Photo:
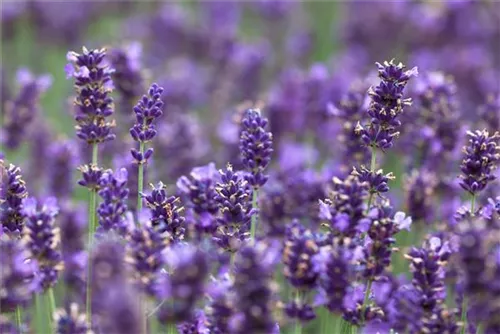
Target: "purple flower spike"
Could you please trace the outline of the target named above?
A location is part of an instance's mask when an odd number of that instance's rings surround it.
[[[231,165],[228,165],[226,171],[219,171],[221,180],[217,185],[215,189],[217,193],[215,200],[218,204],[221,213],[221,217],[217,219],[217,230],[214,236],[214,239],[220,247],[229,251],[236,251],[240,246],[243,241],[247,238],[250,227],[250,221],[253,213],[249,196],[249,188],[246,181],[241,174],[234,172]]]
[[[101,49],[87,50],[84,46],[82,54],[71,52],[67,54],[68,65],[66,65],[65,70],[68,78],[74,77],[76,96],[74,102],[77,113],[75,117],[77,124],[77,136],[82,140],[90,144],[95,144],[115,139],[115,135],[110,131],[114,126],[114,122],[105,120],[112,115],[114,110],[113,100],[109,94],[113,87],[111,76],[112,70],[107,62],[105,49]]]
[[[119,234],[123,236],[127,234],[129,226],[125,216],[127,209],[127,201],[129,191],[127,187],[128,174],[126,169],[124,167],[118,171],[113,173],[111,170],[105,171],[102,175],[99,181],[99,191],[98,193],[102,200],[97,209],[99,226],[97,231],[101,233],[114,230]]]
[[[263,173],[268,166],[271,160],[272,146],[272,134],[266,131],[268,120],[261,115],[260,109],[248,109],[245,114],[241,122],[240,149],[240,153],[242,158],[242,163],[250,174],[247,177],[249,184],[256,188],[263,186],[267,182],[268,176]]]
[[[369,125],[365,127],[358,123],[355,130],[365,145],[377,148],[384,150],[393,146],[393,139],[399,135],[398,129],[401,125],[401,121],[396,118],[402,113],[405,106],[411,105],[411,99],[404,97],[404,90],[410,78],[416,76],[418,72],[416,67],[407,71],[402,63],[396,65],[392,59],[391,62],[377,63],[378,71],[378,75],[381,80],[380,84],[375,87],[371,87],[368,92],[371,98],[371,102],[367,112],[371,118]]]
[[[6,166],[4,160],[0,160],[0,176],[1,180],[0,195],[0,220],[2,231],[10,235],[19,234],[22,232],[25,218],[24,214],[22,210],[23,205],[23,201],[28,195],[25,184],[22,178],[20,168],[13,165]]]
[[[100,187],[100,181],[103,174],[102,169],[92,164],[82,166],[78,168],[82,173],[82,179],[78,181],[79,185],[87,188],[90,190],[98,190]]]
[[[141,194],[146,202],[146,206],[151,210],[151,223],[154,229],[161,233],[168,232],[172,241],[176,242],[183,239],[184,235],[184,224],[185,218],[181,214],[184,208],[179,205],[179,198],[174,196],[167,196],[166,187],[163,183],[159,182],[157,186],[152,186],[152,192],[149,194]]]
[[[57,310],[54,316],[54,322],[55,320],[57,334],[90,334],[91,332],[85,313],[80,310],[78,304],[73,303],[64,309]]]
[[[134,109],[136,117],[136,122],[130,130],[130,134],[134,140],[142,145],[152,140],[156,136],[157,132],[153,123],[163,114],[161,108],[163,107],[163,103],[160,98],[163,92],[163,88],[154,83],[151,86],[148,91],[148,95],[144,95],[138,102]],[[145,164],[151,156],[153,152],[151,148],[144,153],[139,152],[135,149],[131,149],[131,154],[138,164]]]
[[[191,245],[179,245],[170,249],[166,255],[167,262],[172,274],[165,276],[159,287],[159,297],[164,299],[168,298],[167,302],[163,304],[158,315],[160,322],[164,323],[171,322],[180,322],[189,321],[194,314],[196,303],[203,294],[205,280],[209,273],[209,267],[207,255],[205,253]]]
[[[236,305],[236,312],[230,322],[230,332],[235,334],[252,333],[271,333],[275,327],[275,322],[272,316],[272,308],[271,304],[273,297],[273,291],[271,287],[272,277],[276,252],[272,245],[267,245],[263,243],[257,243],[256,245],[243,247],[237,254],[235,262],[234,281],[234,289]]]
[[[59,271],[62,269],[62,256],[59,247],[59,229],[55,224],[55,219],[59,212],[56,199],[52,197],[48,197],[39,207],[35,198],[28,198],[23,201],[23,212],[26,217],[26,224],[24,234],[25,239],[32,258],[38,261],[39,269],[36,274],[40,284],[39,290],[45,291],[49,288],[54,286],[57,280]]]
[[[50,165],[48,169],[49,191],[50,194],[55,196],[60,199],[66,198],[70,198],[73,190],[73,174],[76,167],[78,155],[77,147],[73,141],[68,140],[64,141],[57,141],[50,145],[49,152],[51,159],[49,159]]]
[[[164,252],[170,240],[163,235],[156,231],[148,224],[143,224],[132,230],[127,237],[127,260],[132,266],[136,282],[141,290],[151,296],[155,295],[155,284],[159,274],[165,264],[165,256]]]
[[[354,166],[351,174],[352,174],[358,177],[361,182],[366,182],[369,187],[369,193],[373,194],[380,195],[389,191],[388,182],[395,179],[393,173],[384,174],[382,169],[372,172],[364,166],[361,166],[360,170],[357,170]]]
[[[26,69],[20,69],[17,74],[17,80],[20,87],[19,93],[14,100],[6,102],[3,117],[3,128],[5,132],[4,143],[9,149],[14,149],[18,148],[24,139],[24,135],[37,115],[39,110],[39,102],[41,94],[50,87],[52,79],[49,75],[44,75],[39,77],[35,77]]]
[[[31,298],[37,287],[34,277],[37,270],[36,261],[32,260],[27,260],[30,256],[28,250],[17,240],[12,239],[5,235],[0,236],[0,307],[3,312],[13,312],[18,306],[22,307],[27,306]]]
[[[484,190],[488,183],[497,178],[492,172],[497,168],[498,161],[500,160],[500,148],[499,143],[500,137],[500,133],[496,132],[491,136],[485,129],[484,131],[467,132],[469,139],[469,144],[464,147],[464,155],[461,166],[462,172],[460,186],[465,190],[474,195]]]

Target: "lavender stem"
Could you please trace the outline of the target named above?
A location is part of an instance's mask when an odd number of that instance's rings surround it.
[[[257,215],[258,214],[254,213],[251,218],[251,228],[250,232],[251,236],[251,240],[254,241],[255,239],[256,231],[257,219]],[[252,196],[252,209],[257,210],[258,210],[258,188],[254,188]]]
[[[90,251],[92,243],[95,230],[96,220],[97,194],[97,190],[91,188],[89,198],[89,213],[88,244],[88,250],[90,255]],[[88,320],[90,328],[92,326],[91,299],[91,280],[92,272],[91,259],[89,255],[88,259],[87,272],[86,299],[86,316]],[[98,161],[98,144],[94,142],[92,145],[92,165],[97,165]]]
[[[464,295],[462,303],[461,321],[463,326],[461,330],[461,334],[465,334],[467,326],[467,300],[465,296],[466,295]],[[477,195],[473,194],[471,200],[471,214],[474,215],[475,206],[476,196]]]
[[[48,305],[48,311],[49,317],[48,321],[49,327],[54,333],[56,330],[53,323],[53,316],[56,308],[55,304],[55,300],[53,291],[52,287],[47,290],[46,296],[46,300]]]
[[[145,163],[141,162],[138,165],[138,185],[137,206],[137,215],[142,209],[142,199],[141,194],[143,191],[144,168],[144,164]],[[145,144],[144,142],[140,142],[139,150],[141,155],[143,155],[144,154]]]
[[[22,324],[22,310],[20,306],[19,305],[16,309],[16,324],[18,329],[21,334],[22,332],[21,328]]]
[[[365,319],[364,313],[369,301],[370,292],[371,290],[372,281],[371,277],[368,281],[366,288],[363,304],[361,310],[361,321],[363,325]]]
[[[300,319],[296,319],[295,322],[295,329],[294,333],[297,334],[301,334],[302,332],[302,324]],[[296,303],[299,305],[301,305],[302,298],[300,290],[297,289],[295,293],[296,295],[295,294]]]
[[[373,147],[371,149],[371,157],[370,172],[374,173],[376,168],[376,149],[377,148]],[[371,204],[372,204],[373,196],[373,194],[374,193],[370,192],[367,204],[367,208],[366,211],[369,212]]]

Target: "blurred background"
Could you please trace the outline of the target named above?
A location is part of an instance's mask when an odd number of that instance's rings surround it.
[[[341,134],[347,116],[335,115],[335,110],[353,87],[364,93],[374,81],[375,63],[395,58],[411,67],[418,66],[422,78],[439,69],[456,84],[453,93],[453,119],[474,122],[490,117],[482,126],[495,128],[495,97],[499,90],[500,52],[500,4],[495,1],[285,1],[267,0],[247,2],[225,1],[142,2],[126,1],[10,1],[2,1],[2,35],[1,96],[5,127],[2,140],[8,158],[15,162],[43,157],[51,140],[74,137],[71,81],[65,78],[66,53],[72,49],[80,53],[82,45],[91,48],[107,47],[110,62],[116,70],[114,77],[117,131],[121,139],[102,146],[111,153],[109,163],[116,165],[120,155],[127,156],[131,144],[128,138],[133,106],[152,81],[165,87],[166,116],[161,120],[155,165],[162,166],[162,159],[170,162],[160,169],[156,168],[154,178],[172,182],[195,166],[214,161],[220,166],[229,161],[238,165],[238,110],[254,105],[261,106],[270,120],[278,158],[292,144],[305,143],[315,147],[314,151],[300,152],[300,158],[315,166],[329,166],[340,173],[353,163],[344,163],[338,153],[338,144],[347,146],[349,138]],[[30,110],[13,121],[15,106]],[[402,130],[403,142],[411,140],[416,133]],[[397,164],[391,169],[400,175],[409,165]],[[409,117],[404,127],[410,129],[419,122]],[[479,116],[484,105],[490,103],[486,117]],[[359,113],[347,121],[354,123],[363,116]],[[412,85],[413,94],[419,94],[418,85]],[[45,167],[39,162],[39,176]],[[448,140],[459,142],[458,135]]]

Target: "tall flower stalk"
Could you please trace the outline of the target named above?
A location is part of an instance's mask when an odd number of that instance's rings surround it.
[[[262,117],[259,109],[247,109],[241,122],[240,147],[240,151],[242,162],[248,173],[246,177],[248,183],[253,187],[252,198],[252,208],[258,211],[258,200],[259,188],[263,186],[268,180],[268,175],[264,175],[264,171],[268,166],[271,160],[272,146],[272,134],[266,130],[268,122],[266,118]],[[253,214],[251,218],[250,236],[253,241],[256,235],[257,219],[257,214]]]
[[[376,63],[378,70],[378,76],[381,81],[376,87],[370,87],[368,93],[371,99],[370,104],[367,111],[370,117],[369,125],[363,126],[359,122],[354,130],[360,137],[364,145],[371,147],[371,159],[369,175],[365,181],[380,181],[375,177],[376,169],[377,149],[384,150],[392,147],[394,138],[399,136],[398,128],[401,126],[401,122],[398,118],[401,114],[405,106],[411,105],[411,98],[404,98],[404,90],[410,78],[419,74],[416,67],[410,70],[405,70],[406,66],[401,63],[397,64],[392,60],[389,62],[386,61],[382,64]],[[371,289],[372,281],[370,278],[367,283],[364,300],[361,312],[362,316],[369,301],[369,297]],[[375,192],[370,191],[366,211],[370,210]],[[370,183],[370,189],[375,188]]]
[[[84,168],[88,171],[97,170],[98,160],[98,144],[115,139],[115,135],[111,131],[114,126],[114,121],[107,120],[114,112],[113,100],[110,95],[113,88],[111,77],[112,69],[107,61],[105,49],[97,49],[89,50],[83,46],[81,55],[72,51],[67,54],[68,64],[64,67],[68,78],[72,77],[76,80],[74,86],[76,93],[74,103],[76,107],[76,114],[75,119],[77,123],[76,130],[77,137],[91,145],[91,163]],[[89,187],[89,226],[88,230],[89,248],[91,245],[96,226],[97,191],[98,186]],[[91,266],[89,261],[87,281],[87,318],[91,323],[90,289],[91,281]],[[84,182],[86,176],[84,171]],[[97,182],[91,184],[96,186]]]
[[[153,83],[149,89],[147,95],[143,95],[134,108],[134,110],[136,117],[136,122],[130,130],[130,134],[134,140],[139,143],[139,150],[133,149],[131,151],[132,156],[138,165],[138,187],[137,210],[138,214],[142,208],[142,198],[141,194],[143,191],[144,167],[148,160],[153,155],[153,149],[151,148],[146,149],[146,144],[152,140],[156,136],[157,132],[153,123],[157,119],[163,114],[162,109],[163,103],[160,99],[161,95],[163,92],[163,88],[154,83]]]

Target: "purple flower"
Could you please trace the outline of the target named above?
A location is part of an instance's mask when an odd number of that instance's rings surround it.
[[[36,78],[28,69],[23,68],[18,70],[17,75],[17,79],[20,89],[16,98],[12,101],[7,101],[5,105],[5,112],[3,115],[3,128],[5,132],[4,143],[8,148],[13,149],[18,148],[24,139],[25,131],[30,128],[32,122],[36,117],[38,113],[40,96],[50,87],[52,80],[51,76],[46,74]]]
[[[101,297],[102,301],[102,306],[99,311],[99,332],[106,333],[136,334],[141,333],[143,321],[142,317],[146,315],[141,313],[137,303],[139,296],[134,290],[133,288],[124,282],[118,282],[111,285],[103,292]]]
[[[73,174],[76,167],[78,155],[77,147],[73,141],[68,140],[66,141],[58,141],[51,144],[49,150],[49,155],[52,157],[49,160],[49,167],[47,168],[48,174],[48,181],[49,193],[60,199],[66,198],[70,198],[72,194],[74,181],[73,180]]]
[[[299,223],[295,222],[288,226],[284,243],[283,255],[284,275],[295,288],[300,289],[312,289],[316,285],[318,274],[314,269],[312,263],[312,258],[318,253],[319,249],[310,230],[305,230]]]
[[[221,217],[217,219],[218,226],[214,236],[215,241],[224,249],[231,251],[237,250],[240,244],[247,238],[252,214],[253,214],[249,197],[249,188],[242,175],[237,172],[233,172],[232,166],[228,165],[226,171],[219,171],[221,180],[217,184],[215,189],[217,193],[215,200],[220,208]]]
[[[215,216],[219,212],[219,207],[217,200],[216,184],[219,179],[219,174],[216,169],[214,163],[209,163],[208,165],[194,168],[190,174],[190,177],[182,176],[177,182],[177,186],[180,192],[186,199],[188,203],[188,208],[194,212],[200,218],[192,221],[194,227],[197,233],[214,233],[217,226]]]
[[[152,140],[156,136],[157,132],[153,123],[163,114],[161,108],[163,107],[163,103],[160,98],[163,92],[163,88],[154,83],[153,83],[148,91],[148,95],[144,95],[138,102],[134,109],[136,117],[136,122],[130,130],[130,134],[134,140],[139,143],[141,148],[146,143]],[[131,152],[132,156],[138,164],[146,164],[148,159],[150,158],[153,152],[152,147],[145,152],[135,150],[137,149],[132,149]]]
[[[79,169],[82,173],[82,179],[78,181],[79,185],[87,188],[90,190],[98,190],[100,187],[100,181],[103,174],[102,169],[95,165],[91,164],[80,166]]]
[[[500,127],[500,91],[498,93],[490,95],[487,99],[484,105],[480,106],[478,113],[481,118],[481,120],[484,124],[487,129],[492,132],[497,131]]]
[[[234,289],[236,305],[235,313],[230,322],[230,332],[235,334],[252,333],[271,333],[276,325],[272,315],[272,308],[271,303],[273,299],[273,292],[270,285],[272,280],[272,276],[274,264],[277,255],[273,245],[267,245],[263,243],[257,243],[256,245],[250,246],[246,246],[238,251],[236,257],[234,275]]]
[[[22,210],[23,205],[23,201],[28,195],[25,184],[22,178],[20,168],[13,165],[5,166],[4,160],[0,160],[0,175],[1,179],[0,196],[0,219],[2,230],[8,234],[18,234],[22,232],[23,228],[25,215]]]
[[[36,261],[29,259],[30,255],[27,249],[18,240],[12,239],[5,235],[0,236],[0,306],[3,312],[13,312],[18,307],[23,307],[27,306],[33,294],[36,290],[37,286],[36,280],[34,279],[35,273],[38,270]]]
[[[233,283],[228,274],[223,276],[219,277],[211,283],[207,289],[207,293],[210,301],[207,307],[206,313],[207,317],[207,323],[210,333],[229,333],[229,323],[234,311],[234,306],[232,301]]]
[[[263,186],[267,182],[268,176],[263,174],[264,170],[269,164],[271,159],[272,147],[272,134],[266,131],[268,120],[262,117],[259,109],[247,109],[241,122],[240,149],[240,153],[242,158],[242,162],[244,166],[250,174],[247,177],[249,184],[256,188]]]
[[[114,122],[109,122],[105,120],[113,114],[113,100],[109,94],[113,88],[111,77],[113,71],[110,67],[106,58],[106,53],[105,49],[98,49],[88,50],[83,46],[83,53],[79,54],[75,52],[68,52],[67,57],[68,63],[65,68],[68,78],[74,77],[76,96],[74,102],[77,108],[75,119],[77,123],[77,136],[81,139],[89,144],[93,144],[113,140],[116,136],[110,131],[114,126]]]
[[[435,174],[425,169],[420,170],[413,170],[409,176],[405,180],[404,186],[405,190],[405,205],[410,216],[417,222],[421,222],[427,224],[431,224],[435,218],[434,213],[434,200],[433,196],[438,184],[438,181]]]
[[[203,311],[197,311],[195,317],[190,321],[184,322],[178,325],[177,328],[179,334],[209,334],[209,332],[206,323],[206,317]]]
[[[179,206],[179,198],[174,196],[168,196],[165,187],[160,181],[157,186],[153,188],[151,194],[147,195],[145,194],[141,194],[146,201],[146,205],[151,211],[151,223],[154,229],[160,233],[169,232],[171,240],[175,242],[183,239],[184,233],[184,224],[185,218],[180,215],[184,207]]]
[[[330,198],[320,202],[320,217],[327,218],[329,226],[335,233],[339,233],[350,237],[354,236],[359,232],[366,232],[369,222],[365,215],[365,201],[368,196],[368,186],[365,182],[361,182],[357,176],[353,175],[349,175],[345,180],[341,180],[335,177],[333,179],[333,189],[330,194]]]
[[[99,181],[99,187],[100,189],[98,193],[102,200],[97,209],[99,226],[98,228],[98,232],[107,232],[113,229],[117,231],[122,236],[126,235],[129,227],[124,215],[127,211],[127,200],[129,191],[127,187],[128,174],[126,169],[122,168],[114,173],[110,170],[104,172]]]
[[[467,132],[469,139],[469,144],[464,147],[464,155],[461,166],[462,172],[460,186],[474,196],[485,188],[487,184],[496,178],[492,172],[497,166],[497,164],[500,159],[500,147],[498,143],[500,135],[497,131],[491,137],[487,130],[481,131]]]
[[[57,205],[57,200],[53,197],[48,197],[39,207],[35,198],[28,198],[23,201],[23,212],[26,217],[24,236],[29,251],[32,259],[37,260],[39,268],[36,274],[40,283],[39,290],[45,291],[49,288],[54,286],[57,280],[59,271],[62,269],[62,257],[59,248],[59,229],[55,223],[55,219],[59,213],[59,208]]]
[[[357,170],[354,166],[351,174],[357,176],[361,182],[366,182],[369,188],[368,190],[370,194],[375,194],[380,196],[381,192],[382,193],[388,192],[389,189],[388,184],[389,180],[395,179],[393,173],[384,174],[382,169],[373,172],[369,170],[364,166],[361,166],[360,170]]]
[[[91,334],[90,326],[87,321],[85,313],[80,311],[78,304],[72,302],[70,305],[63,309],[58,310],[54,315],[54,318],[56,329],[57,334]]]
[[[86,234],[88,220],[86,212],[82,207],[72,207],[68,205],[63,205],[61,215],[59,221],[61,241],[61,251],[64,264],[63,279],[68,290],[69,295],[73,294],[77,296],[83,296],[85,287],[85,270],[87,263],[87,253],[85,250],[85,243],[84,238]]]
[[[190,245],[179,245],[173,248],[170,248],[166,257],[171,274],[164,277],[163,281],[158,285],[159,293],[158,297],[162,299],[168,299],[161,308],[158,314],[158,317],[161,323],[174,322],[180,322],[189,321],[194,314],[194,307],[203,294],[206,279],[209,273],[209,267],[207,255],[202,251]]]
[[[148,224],[142,224],[131,231],[127,237],[127,260],[133,268],[132,272],[136,282],[140,289],[153,297],[155,293],[155,284],[159,274],[166,262],[164,252],[169,242],[168,238],[161,234]]]
[[[377,63],[378,71],[378,75],[381,80],[380,84],[375,87],[371,87],[368,92],[371,98],[370,105],[368,109],[368,113],[371,118],[369,126],[365,127],[358,123],[355,130],[365,145],[378,148],[384,150],[393,146],[393,138],[399,135],[397,129],[401,126],[401,122],[397,118],[403,111],[404,106],[411,105],[411,99],[404,97],[403,93],[407,83],[411,77],[416,76],[418,72],[416,67],[405,72],[405,66],[401,63],[396,65],[392,60],[389,62]]]

